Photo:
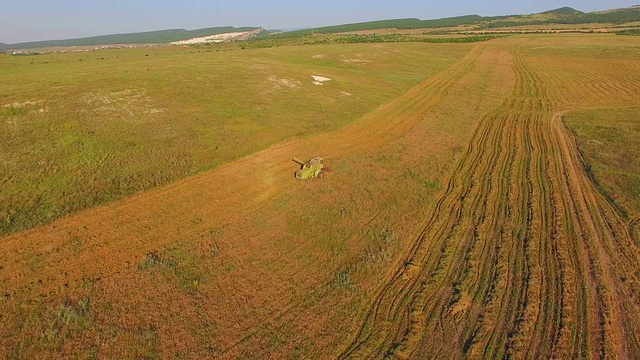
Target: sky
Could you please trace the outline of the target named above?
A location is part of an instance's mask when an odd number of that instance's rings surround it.
[[[402,18],[430,19],[475,14],[486,16],[536,13],[564,6],[569,6],[584,12],[631,6],[640,3],[640,0],[537,0],[520,1],[516,0],[452,0],[438,1],[416,0],[317,0],[313,1],[277,0],[266,1],[250,0],[181,0],[3,0],[4,4],[0,4],[0,42],[11,44],[32,41],[65,39],[101,35],[171,29],[194,29],[223,26],[252,26],[270,29],[287,29],[317,27],[367,21]]]

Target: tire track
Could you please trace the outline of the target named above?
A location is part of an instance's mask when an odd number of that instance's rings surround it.
[[[177,240],[200,239],[202,235],[248,216],[278,198],[305,188],[291,186],[291,153],[304,158],[321,152],[326,158],[337,158],[364,151],[395,141],[419,124],[432,109],[440,104],[454,84],[471,72],[487,45],[481,44],[472,49],[466,57],[446,70],[414,87],[405,94],[350,125],[336,131],[305,139],[292,139],[247,157],[166,186],[141,193],[111,204],[83,212],[41,227],[14,234],[2,240],[0,250],[5,260],[0,276],[0,287],[11,294],[11,302],[0,304],[0,308],[12,312],[12,321],[19,326],[19,321],[27,316],[29,309],[18,308],[18,303],[30,303],[34,308],[44,303],[26,284],[35,279],[45,279],[39,290],[53,299],[64,292],[60,285],[66,283],[72,288],[81,283],[83,278],[113,279],[127,271],[130,264],[136,264],[148,253],[167,246]],[[233,356],[243,342],[259,333],[260,328],[287,314],[298,303],[285,303],[281,312],[244,322],[238,337],[239,341],[226,344],[223,356]],[[69,256],[70,238],[82,239],[82,251],[76,256]],[[11,345],[20,341],[17,335],[6,341]],[[0,333],[5,334],[10,327],[0,326]]]
[[[640,313],[638,294],[631,284],[637,284],[640,252],[631,232],[585,175],[575,142],[554,113],[565,98],[556,92],[546,93],[545,88],[555,81],[533,66],[519,50],[512,51],[517,81],[512,94],[501,107],[481,120],[465,153],[450,178],[445,191],[437,202],[422,232],[406,255],[404,265],[397,269],[375,297],[372,305],[355,337],[338,357],[343,358],[382,358],[392,355],[399,358],[522,357],[640,357],[638,342],[640,322],[633,314]],[[594,98],[619,93],[624,86],[586,86]],[[586,73],[587,81],[600,81],[608,77],[598,67]],[[572,102],[585,96],[570,96]]]

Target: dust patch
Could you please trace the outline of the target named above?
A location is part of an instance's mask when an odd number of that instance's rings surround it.
[[[320,86],[322,86],[324,83],[325,82],[333,80],[331,79],[326,77],[314,75],[312,75],[313,81],[314,79],[313,84]]]
[[[352,94],[348,92],[343,91],[340,93],[344,96],[345,96],[349,97],[353,95]]]
[[[273,86],[273,90],[295,89],[299,88],[303,84],[299,81],[294,79],[280,78],[274,75],[270,75],[268,79],[269,81]]]
[[[419,274],[421,269],[420,267],[411,263],[407,263],[404,265],[404,269],[402,274],[402,278],[405,279],[409,279],[413,278]]]
[[[349,64],[364,65],[368,64],[370,62],[369,60],[361,59],[343,59],[342,61],[345,63]]]
[[[88,93],[83,99],[89,109],[97,112],[108,113],[119,116],[124,119],[130,120],[141,114],[146,114],[148,115],[157,114],[167,111],[163,108],[156,108],[151,98],[146,93],[146,89],[130,88],[120,91],[113,92],[97,91]]]
[[[37,101],[32,101],[26,100],[28,101],[21,102],[17,102],[5,104],[2,106],[5,108],[23,108],[42,104],[45,102],[41,100]]]
[[[18,119],[21,115],[25,115],[34,111],[39,114],[43,114],[47,111],[44,100],[32,101],[29,100],[21,102],[15,102],[9,103],[2,105],[2,109],[7,109],[0,112],[1,115],[8,117],[7,124],[13,125],[17,125]]]
[[[322,59],[326,58],[326,55],[322,54],[317,54],[319,55],[313,55],[312,58],[315,59]]]
[[[472,304],[472,299],[470,295],[466,292],[462,294],[462,295],[456,304],[453,308],[451,312],[452,315],[455,315],[461,312],[463,312],[470,308]]]
[[[348,58],[345,56],[341,56],[341,61],[346,64],[355,65],[364,65],[369,64],[370,60],[364,58],[364,54],[360,53],[355,53],[357,54],[353,54],[353,57]]]

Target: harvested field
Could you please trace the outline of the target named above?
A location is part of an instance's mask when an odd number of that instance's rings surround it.
[[[634,65],[614,67],[621,73],[602,71],[613,61],[607,60],[572,67],[560,59],[531,59],[524,56],[520,46],[514,45],[512,52],[515,62],[516,86],[502,106],[482,118],[464,157],[457,166],[423,230],[407,254],[403,263],[379,291],[357,336],[340,357],[383,357],[390,354],[403,358],[437,357],[446,358],[472,357],[577,358],[607,356],[634,358],[640,356],[640,294],[637,287],[640,276],[640,251],[619,214],[595,188],[586,174],[574,138],[562,125],[562,114],[573,106],[586,106],[597,102],[634,104],[629,91],[640,84]],[[553,79],[549,64],[556,64],[571,72]],[[568,89],[561,94],[550,89]],[[591,87],[575,86],[584,81]]]
[[[104,204],[144,190],[163,185],[243,157],[293,137],[306,137],[340,128],[367,114],[463,58],[473,45],[449,46],[447,52],[428,44],[366,44],[341,46],[288,47],[238,51],[215,51],[211,48],[197,49],[178,47],[108,50],[95,53],[46,54],[20,57],[0,54],[0,74],[4,80],[0,87],[0,178],[3,190],[0,195],[0,236],[53,221],[84,209]],[[371,61],[365,66],[353,67],[342,62],[343,57],[354,58],[357,54]],[[315,73],[333,79],[321,87],[312,84]],[[353,94],[347,102],[342,92]],[[320,53],[324,58],[313,59]]]
[[[628,223],[639,214],[625,218],[598,190],[587,173],[574,136],[563,124],[565,114],[592,107],[621,108],[636,105],[640,82],[636,41],[606,36],[553,36],[503,38],[472,47],[464,58],[372,112],[343,127],[303,137],[288,138],[264,150],[170,184],[3,238],[0,242],[0,289],[0,358],[57,357],[196,358],[500,358],[529,358],[640,357],[640,247]],[[292,156],[306,159],[321,154],[336,170],[324,179],[309,184],[294,182]],[[286,88],[280,75],[270,82]],[[329,88],[338,76],[321,88]]]

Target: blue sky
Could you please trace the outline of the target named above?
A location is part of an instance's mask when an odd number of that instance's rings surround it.
[[[370,1],[350,0],[319,0],[311,1],[275,0],[269,1],[247,0],[195,0],[191,1],[161,0],[7,0],[0,8],[0,42],[10,43],[67,38],[179,28],[192,29],[221,26],[262,26],[269,29],[281,29],[315,27],[373,20],[413,17],[423,19],[429,19],[472,14],[490,15],[527,14],[544,11],[564,6],[570,6],[582,11],[591,11],[630,6],[639,2],[640,0],[618,0],[596,1],[591,0],[537,1],[489,0],[482,1],[464,0],[435,1],[415,0],[374,0]]]

